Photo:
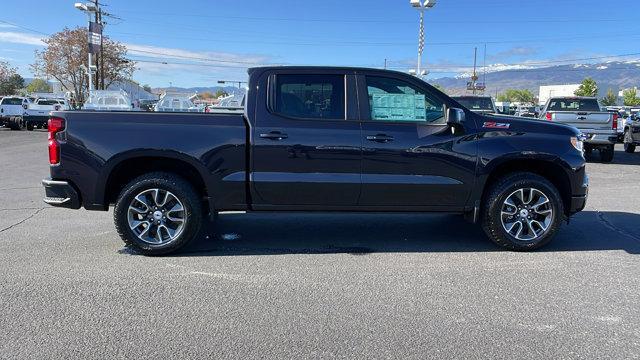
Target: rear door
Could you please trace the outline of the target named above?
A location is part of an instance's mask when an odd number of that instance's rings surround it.
[[[352,104],[347,94],[355,94],[355,76],[344,71],[316,71],[302,70],[295,72],[276,71],[268,76],[266,89],[257,93],[257,108],[252,129],[252,170],[251,174],[253,202],[256,209],[274,207],[296,209],[350,208],[357,205],[360,192],[360,182],[362,141],[360,124],[356,115],[357,107]]]
[[[468,112],[464,128],[454,134],[445,122],[446,99],[420,81],[411,77],[395,78],[383,75],[358,75],[359,93],[364,94],[364,101],[360,102],[363,116],[363,164],[361,206],[408,210],[421,208],[449,210],[462,208],[466,203],[475,180],[477,146],[474,135],[475,126],[472,113]]]

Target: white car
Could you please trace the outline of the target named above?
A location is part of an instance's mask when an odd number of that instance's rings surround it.
[[[131,99],[125,91],[121,90],[117,91],[109,90],[93,90],[87,100],[84,104],[83,109],[86,110],[121,111],[132,111],[133,107]]]
[[[0,102],[0,125],[9,127],[13,130],[19,130],[24,127],[23,118],[30,103],[28,98],[17,96],[5,96]]]

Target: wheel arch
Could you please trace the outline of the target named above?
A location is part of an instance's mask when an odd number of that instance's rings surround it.
[[[210,181],[210,177],[205,167],[195,159],[180,153],[172,151],[152,150],[130,152],[116,157],[106,163],[96,185],[96,199],[102,201],[105,207],[114,203],[124,186],[134,178],[149,172],[167,172],[175,174],[190,182],[201,197],[210,199],[208,185]]]
[[[564,163],[560,158],[545,156],[543,157],[517,158],[505,158],[494,162],[486,168],[481,188],[482,190],[478,198],[481,206],[482,206],[491,186],[499,179],[509,174],[517,172],[528,172],[536,174],[546,179],[556,187],[561,196],[565,215],[569,215],[568,211],[571,207],[571,200],[572,189],[570,177],[567,172],[568,164]]]

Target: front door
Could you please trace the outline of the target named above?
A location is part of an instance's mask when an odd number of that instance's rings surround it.
[[[361,206],[393,207],[399,210],[410,210],[414,208],[453,210],[461,209],[466,203],[473,185],[476,162],[476,145],[469,133],[474,127],[469,119],[468,129],[461,129],[455,135],[445,121],[444,112],[445,106],[443,97],[417,80],[402,79],[380,76],[358,76],[359,91],[368,95],[368,108],[363,117],[363,164]],[[366,102],[360,102],[366,108]]]
[[[320,75],[306,72],[297,74],[286,73],[272,75],[269,79],[269,89],[262,95],[268,98],[269,107],[268,111],[260,111],[253,129],[252,166],[253,202],[256,208],[274,207],[296,209],[303,209],[305,205],[315,209],[356,207],[360,191],[361,152],[362,142],[360,123],[357,118],[349,119],[352,110],[344,91],[347,87],[355,89],[355,77],[339,72]]]

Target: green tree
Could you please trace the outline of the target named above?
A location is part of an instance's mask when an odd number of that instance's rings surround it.
[[[26,88],[27,93],[31,93],[42,92],[47,93],[52,91],[52,87],[50,85],[46,80],[40,79],[34,79]]]
[[[22,89],[24,86],[24,79],[17,73],[15,68],[10,67],[9,63],[0,60],[0,95],[9,95],[16,94],[18,90]]]
[[[497,100],[500,102],[510,102],[531,103],[535,103],[535,96],[530,90],[526,89],[506,89],[505,92],[498,95]]]
[[[640,105],[640,98],[637,97],[637,90],[634,88],[630,89],[628,89],[623,91],[623,95],[624,105],[627,106],[636,106]]]
[[[598,92],[598,88],[596,82],[592,78],[588,77],[584,79],[579,87],[574,93],[576,96],[595,97],[597,96]]]
[[[609,88],[607,92],[606,96],[601,99],[601,104],[604,106],[613,106],[617,104],[617,97],[613,90]]]

